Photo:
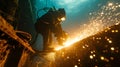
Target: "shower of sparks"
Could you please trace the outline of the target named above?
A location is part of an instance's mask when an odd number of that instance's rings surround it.
[[[108,28],[109,30],[109,26],[115,25],[120,23],[119,20],[120,22],[120,10],[119,12],[120,5],[117,3],[106,3],[108,4],[102,7],[101,8],[98,12],[94,12],[89,14],[92,16],[92,17],[89,22],[88,24],[84,24],[83,27],[82,26],[80,30],[78,30],[78,32],[76,34],[64,43],[64,46],[60,46],[55,48],[55,50],[59,50],[63,48],[67,47],[74,44],[75,43],[81,40],[83,40],[83,39],[93,35],[99,32],[105,30],[103,29]],[[112,43],[111,39],[109,42],[110,43]],[[118,30],[114,31],[117,32],[117,31]]]

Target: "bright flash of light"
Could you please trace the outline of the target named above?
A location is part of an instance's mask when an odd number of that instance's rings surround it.
[[[78,67],[76,64],[74,67]]]
[[[64,21],[65,21],[65,17],[62,17],[61,20]]]
[[[104,29],[109,27],[110,26],[117,24],[119,24],[120,22],[120,14],[119,10],[120,8],[118,3],[114,4],[113,3],[109,3],[105,6],[101,7],[101,9],[97,12],[90,13],[90,14],[92,17],[90,19],[88,24],[84,24],[82,27],[81,26],[79,30],[74,30],[77,31],[75,35],[72,36],[74,37],[72,37],[64,43],[64,46],[56,47],[55,50],[59,50],[63,48],[67,47],[74,44],[75,43],[81,40],[83,40],[83,39],[93,35],[99,32],[104,30]],[[116,7],[117,6],[119,7]]]

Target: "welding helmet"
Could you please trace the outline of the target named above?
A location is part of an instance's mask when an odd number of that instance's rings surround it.
[[[64,21],[66,18],[66,13],[64,9],[65,8],[60,8],[58,9],[59,17],[58,19],[61,21]]]

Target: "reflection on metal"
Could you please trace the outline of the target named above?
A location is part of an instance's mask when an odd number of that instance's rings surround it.
[[[15,31],[12,26],[8,23],[7,22],[5,19],[0,16],[0,30],[3,31],[12,38],[19,42],[20,44],[21,42],[21,46],[22,45],[29,50],[34,53],[36,52],[30,47],[29,43],[25,42],[20,38],[17,36]]]
[[[12,26],[8,23],[7,22],[4,18],[3,19],[1,15],[0,18],[0,67],[7,67],[11,66],[9,67],[14,67],[18,66],[19,62],[20,58],[21,60],[21,55],[23,55],[23,53],[22,53],[24,48],[26,48],[27,48],[28,51],[26,51],[26,49],[25,50],[26,52],[28,54],[27,52],[30,51],[31,53],[35,53],[35,52],[32,48],[28,43],[28,41],[32,40],[31,39],[31,35],[28,33],[21,31],[15,31]],[[23,61],[25,62],[26,60],[24,59]]]
[[[4,67],[5,62],[10,51],[11,50],[6,49],[8,48],[8,45],[6,43],[8,42],[5,40],[0,39],[0,67]],[[5,44],[6,44],[7,45],[5,45]]]

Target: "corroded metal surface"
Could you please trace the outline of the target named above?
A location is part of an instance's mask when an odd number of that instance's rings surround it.
[[[5,62],[9,53],[9,52],[11,50],[7,49],[8,48],[7,41],[5,40],[0,39],[0,67],[4,67]]]
[[[35,53],[35,52],[31,47],[29,44],[30,43],[25,42],[19,37],[16,35],[16,32],[10,24],[8,23],[7,22],[5,19],[0,16],[0,30],[7,34],[8,35],[12,38],[19,42],[19,43],[32,52]]]

